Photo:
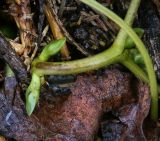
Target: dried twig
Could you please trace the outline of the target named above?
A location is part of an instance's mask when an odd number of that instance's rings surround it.
[[[4,36],[0,34],[0,57],[4,59],[9,65],[15,73],[15,74],[21,83],[23,83],[27,84],[28,82],[28,75],[25,67],[21,59],[12,48],[10,44],[5,38]]]
[[[48,5],[50,8],[51,10],[52,8],[52,14],[53,14],[56,21],[59,26],[63,32],[64,34],[67,38],[70,43],[74,45],[77,49],[78,50],[83,54],[87,56],[90,55],[83,47],[74,40],[63,25],[63,24],[59,19],[58,15],[57,14],[57,6],[55,6],[55,2],[51,0],[47,0]]]
[[[22,45],[22,44],[16,42],[12,40],[9,40],[10,43],[12,47],[18,55],[22,55],[24,53],[24,49]]]
[[[29,55],[34,48],[35,44],[36,33],[35,30],[34,25],[32,20],[32,16],[30,6],[30,1],[28,0],[15,0],[15,3],[13,0],[10,4],[10,6],[9,8],[10,12],[13,16],[19,29],[20,33],[20,37],[22,45],[24,49],[24,51],[23,55],[25,59],[24,62],[27,66],[29,68],[31,61]]]
[[[59,39],[64,37],[63,33],[62,33],[60,28],[55,19],[53,13],[52,15],[52,10],[50,8],[48,4],[44,6],[44,10],[49,23],[54,37],[55,39]],[[65,59],[69,59],[70,58],[69,55],[69,51],[66,44],[65,44],[63,48],[61,50],[62,57]]]

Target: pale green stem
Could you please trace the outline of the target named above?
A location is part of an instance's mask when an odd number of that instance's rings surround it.
[[[151,103],[155,109],[153,111],[151,108],[151,116],[153,120],[157,120],[158,118],[158,99],[157,82],[156,77],[153,66],[152,62],[148,53],[143,43],[131,28],[119,17],[110,10],[106,8],[97,2],[93,0],[79,0],[86,4],[98,11],[100,12],[109,18],[122,28],[133,40],[135,42],[136,46],[141,54],[144,60],[146,66],[149,79],[150,85],[151,95],[152,101]],[[134,1],[136,0],[131,0]]]
[[[145,72],[136,64],[129,58],[124,59],[122,62],[121,60],[121,64],[122,64],[130,70],[136,77],[145,82],[149,84],[149,80]],[[158,117],[153,117],[154,116],[157,114],[157,108],[158,98],[157,98],[153,100],[157,102],[151,104],[152,113],[152,118],[154,118],[154,119]],[[160,89],[158,86],[158,90],[160,93]]]
[[[34,69],[32,70],[34,71],[40,75],[53,75],[55,74],[60,75],[76,73],[81,73],[87,71],[94,70],[108,65],[114,62],[114,58],[115,58],[121,54],[123,52],[124,46],[127,36],[126,32],[122,31],[124,30],[122,28],[115,41],[116,43],[113,44],[110,49],[107,50],[94,56],[83,59],[78,60],[74,61],[62,62],[55,62],[51,63],[51,62],[38,63]],[[136,15],[135,13],[136,13],[139,6],[139,1],[141,0],[132,0],[129,9],[125,18],[125,22],[131,26]]]
[[[94,70],[112,63],[117,59],[115,59],[122,51],[121,47],[120,50],[118,48],[121,43],[117,44],[119,43],[117,42],[115,47],[113,47],[117,49],[116,50],[111,48],[110,49],[92,57],[75,61],[66,62],[58,63],[38,63],[33,71],[42,75],[46,75],[59,74],[59,75],[63,74],[79,73],[84,72],[90,70]],[[111,11],[103,6],[97,2],[93,0],[81,0],[81,1],[90,6],[96,10],[100,12],[112,20],[120,26],[125,32],[122,32],[123,34],[127,33],[132,39],[135,43],[144,60],[146,66],[149,79],[152,101],[152,105],[156,105],[154,107],[156,108],[153,110],[155,111],[151,110],[151,114],[153,119],[156,120],[158,116],[158,102],[157,83],[155,73],[153,67],[153,65],[149,55],[143,43],[131,28],[119,17]],[[139,4],[140,0],[132,0],[132,3],[135,2],[135,4]]]
[[[140,4],[140,0],[132,0],[131,4],[130,5],[126,15],[124,21],[127,25],[131,27],[137,14],[138,9]],[[123,52],[125,46],[126,40],[128,36],[128,35],[124,29],[122,28],[118,34],[117,37],[114,42],[112,46],[121,53]]]
[[[37,74],[33,73],[32,74],[32,79],[30,84],[26,92],[26,106],[27,114],[30,116],[32,113],[34,109],[36,104],[37,104],[39,97],[40,89],[41,81],[40,83],[40,78]]]
[[[135,63],[134,61],[129,58],[127,58],[122,61],[120,63],[130,70],[135,76],[144,82],[149,84],[149,80],[148,77],[144,71],[136,64]]]
[[[135,62],[128,57],[127,57],[124,59],[121,58],[122,62],[121,60],[120,63],[130,70],[135,76],[144,82],[148,84],[149,84],[149,80],[147,75]],[[160,95],[160,87],[158,84],[158,92]]]
[[[43,76],[40,77],[37,73],[32,72],[32,79],[29,86],[26,91],[26,106],[27,114],[30,115],[31,115],[38,101],[40,92],[41,80],[43,80]],[[34,59],[34,61],[32,62],[32,66],[34,69],[34,65],[38,62],[42,61],[42,62],[46,61],[52,56],[59,52],[60,50],[64,45],[66,41],[66,38],[61,38],[61,39],[54,41],[53,41],[44,47],[44,48],[38,58]]]

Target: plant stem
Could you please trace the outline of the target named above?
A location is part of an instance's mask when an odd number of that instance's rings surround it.
[[[152,62],[148,53],[143,43],[138,37],[132,29],[119,17],[110,10],[106,8],[97,2],[93,0],[79,0],[86,4],[98,11],[100,12],[112,20],[123,29],[127,32],[128,35],[132,38],[136,45],[144,60],[146,66],[149,79],[151,94],[152,102],[152,106],[150,106],[156,108],[153,110],[151,110],[151,116],[153,120],[157,120],[158,118],[158,99],[157,82],[156,77],[153,66]],[[132,0],[132,2],[136,1],[138,0]],[[139,3],[134,3],[137,4]]]
[[[119,46],[125,42],[120,40],[120,42],[116,41],[118,43],[113,44],[112,48],[109,49],[97,55],[88,58],[75,61],[51,63],[38,63],[33,71],[41,75],[50,75],[57,74],[61,75],[68,74],[79,73],[100,68],[115,62],[117,61],[117,59],[122,52],[124,48],[120,47],[119,49]],[[100,12],[112,20],[116,23],[124,30],[121,34],[123,34],[120,36],[126,36],[125,33],[126,32],[134,42],[136,45],[144,60],[146,66],[149,79],[150,88],[151,92],[152,103],[152,107],[154,107],[154,110],[151,110],[151,116],[153,120],[157,120],[158,116],[158,98],[157,83],[155,73],[154,71],[152,62],[148,53],[143,43],[132,29],[119,17],[111,11],[103,6],[97,2],[93,0],[79,0],[86,4],[90,6],[96,10]],[[135,6],[139,5],[140,1],[141,0],[132,0],[132,5],[134,2],[134,6],[131,8],[138,8]],[[133,11],[137,9],[132,9]]]
[[[39,63],[37,64],[33,71],[35,71],[41,75],[51,75],[55,74],[60,75],[76,73],[81,73],[86,71],[95,70],[104,66],[109,65],[117,61],[117,56],[118,56],[123,52],[124,46],[127,36],[126,32],[122,29],[121,29],[115,41],[117,43],[113,43],[113,44],[110,49],[107,50],[94,56],[79,60],[74,61],[62,62],[58,62],[50,63],[52,62]],[[133,22],[139,5],[139,1],[141,0],[133,0],[130,5],[129,9],[125,18],[125,22],[130,25],[132,25]]]
[[[136,77],[145,82],[149,84],[149,80],[148,77],[144,71],[136,64],[130,59],[128,58],[125,59],[124,58],[122,62],[121,60],[121,64],[122,64],[130,70]],[[154,115],[157,115],[157,108],[158,98],[154,99],[151,100],[155,102],[153,103],[152,101],[151,108],[151,115],[153,119],[154,119],[158,118]],[[158,91],[160,92],[160,87],[158,87]]]
[[[149,80],[147,75],[134,61],[127,56],[128,57],[122,58],[121,59],[120,63],[130,70],[135,76],[144,82],[148,84],[149,84]],[[158,92],[160,95],[160,87],[158,84]]]
[[[135,76],[146,83],[150,84],[149,83],[149,80],[147,75],[146,74],[138,65],[133,62],[133,60],[128,57],[124,59],[122,60],[124,61],[120,61],[120,63],[130,70]]]
[[[60,75],[73,74],[80,73],[92,70],[96,70],[97,69],[111,64],[117,62],[117,60],[119,57],[116,53],[115,55],[115,51],[111,49],[108,50],[92,57],[90,57],[83,59],[73,61],[63,62],[44,62],[38,63],[36,64],[34,70],[33,68],[33,72],[35,72],[40,75]]]
[[[130,5],[126,15],[124,21],[128,26],[132,26],[133,22],[135,18],[140,4],[140,0],[132,0],[131,4]],[[112,46],[116,49],[115,50],[119,51],[121,53],[123,52],[125,45],[124,47],[127,38],[128,36],[128,35],[124,29],[122,28],[118,34],[117,37],[114,42]]]
[[[128,36],[125,43],[125,47],[123,48],[128,49],[135,48],[135,44],[133,40],[129,37]],[[141,39],[144,34],[144,30],[141,28],[133,28],[136,34],[137,34]]]

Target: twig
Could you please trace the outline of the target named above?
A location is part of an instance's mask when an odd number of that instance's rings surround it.
[[[22,45],[22,44],[17,43],[14,41],[13,40],[9,40],[10,43],[12,47],[18,55],[22,55],[24,53],[24,49]]]
[[[44,10],[49,23],[54,37],[55,39],[59,39],[64,37],[64,36],[61,30],[54,17],[51,10],[50,9],[50,8],[47,4],[45,7],[44,5]],[[67,61],[70,57],[69,54],[70,54],[66,44],[65,44],[63,48],[62,47],[61,52],[63,59],[67,59]]]
[[[24,51],[23,55],[25,59],[24,62],[27,66],[27,68],[29,68],[31,61],[29,55],[34,48],[34,44],[36,40],[35,41],[36,35],[36,34],[34,26],[32,19],[32,16],[30,6],[30,1],[28,0],[15,0],[15,2],[13,1],[10,5],[10,12],[13,16],[19,29],[20,33],[20,37],[22,45],[24,49]]]
[[[37,46],[39,47],[42,40],[42,35],[43,37],[42,33],[42,29],[44,24],[45,15],[44,17],[44,6],[45,0],[38,0],[39,4],[39,14],[38,27],[38,35],[39,33],[38,39],[38,43],[37,41],[38,45]]]
[[[26,68],[21,59],[12,48],[10,44],[1,33],[0,35],[0,57],[4,59],[8,65],[9,65],[17,77],[19,81],[23,84],[28,84],[28,76]]]
[[[87,56],[91,55],[79,44],[75,41],[67,31],[65,27],[64,27],[62,22],[60,21],[58,15],[57,17],[57,13],[55,9],[58,8],[50,1],[52,0],[47,0],[48,5],[50,8],[51,10],[52,8],[52,14],[53,14],[56,21],[63,32],[67,39],[69,43],[70,43],[76,47],[77,49],[78,50],[83,54],[86,56]]]

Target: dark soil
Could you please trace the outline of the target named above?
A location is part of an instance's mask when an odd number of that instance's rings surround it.
[[[27,116],[25,108],[25,98],[24,94],[30,80],[30,66],[25,62],[27,58],[32,62],[32,55],[38,55],[44,46],[54,39],[50,27],[44,36],[44,30],[48,26],[48,22],[44,12],[44,4],[49,5],[53,10],[53,14],[57,23],[60,27],[62,32],[67,38],[67,43],[70,53],[71,60],[87,57],[98,53],[108,49],[113,42],[120,28],[111,21],[77,0],[53,0],[54,4],[49,0],[41,0],[25,1],[20,5],[10,7],[10,3],[15,2],[7,0],[8,1],[0,1],[0,18],[4,18],[4,23],[0,24],[0,28],[5,23],[15,23],[15,17],[21,18],[23,15],[22,11],[26,12],[23,6],[28,7],[34,13],[33,18],[30,18],[24,22],[26,26],[26,32],[16,26],[15,30],[16,34],[12,36],[16,43],[21,44],[20,39],[21,33],[24,32],[27,38],[24,39],[27,44],[28,50],[28,54],[18,55],[11,46],[9,38],[0,30],[0,56],[1,60],[0,69],[0,135],[4,136],[7,140],[26,141],[98,141],[98,139],[105,141],[134,141],[159,140],[159,131],[156,123],[152,121],[149,116],[150,104],[151,99],[149,93],[149,87],[138,80],[125,68],[118,64],[105,68],[99,70],[77,75],[61,76],[46,76],[45,81],[41,89],[41,93],[40,100],[36,109],[32,116]],[[156,73],[160,82],[160,11],[160,2],[157,0],[142,0],[138,13],[134,23],[133,27],[140,27],[146,30],[142,39],[146,46],[153,60]],[[130,2],[130,0],[99,0],[104,6],[109,8],[123,18],[124,18]],[[6,76],[5,67],[6,62],[14,72],[15,76]],[[58,54],[50,60],[53,61],[63,61],[61,54]],[[34,34],[27,32],[31,27]],[[37,52],[33,48],[33,44],[38,48]],[[5,20],[7,14],[9,18]],[[13,13],[18,10],[19,13]],[[26,3],[31,3],[26,5]]]

